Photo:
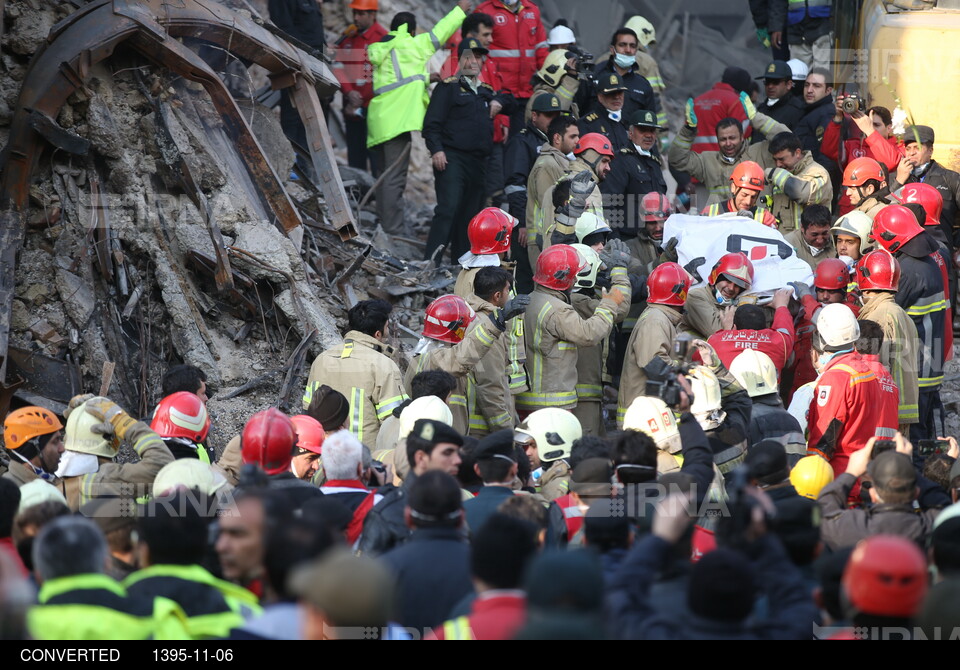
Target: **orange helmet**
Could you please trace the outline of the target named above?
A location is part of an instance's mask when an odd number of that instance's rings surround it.
[[[563,291],[569,290],[573,286],[578,274],[586,267],[587,262],[571,245],[558,244],[550,247],[541,253],[537,259],[536,270],[533,281],[547,288]]]
[[[516,218],[496,207],[489,207],[482,210],[472,218],[468,225],[467,233],[471,248],[471,253],[478,255],[486,255],[503,253],[510,249],[512,229],[519,222]]]
[[[743,188],[753,191],[759,192],[763,190],[766,184],[763,168],[758,164],[752,161],[743,161],[736,166],[731,176],[730,180],[738,189]]]
[[[350,9],[361,11],[378,11],[378,0],[352,0],[352,2],[348,5]]]
[[[476,316],[476,312],[458,295],[446,295],[438,298],[428,305],[426,309],[423,332],[423,336],[444,342],[455,344],[463,340],[467,328]]]
[[[313,418],[307,415],[296,415],[290,418],[298,435],[297,447],[302,451],[310,452],[322,454],[322,445],[325,439],[326,434],[320,422]]]
[[[650,274],[647,280],[648,292],[647,303],[675,306],[681,306],[685,303],[689,288],[693,282],[689,273],[680,265],[674,262],[666,262],[656,267]]]
[[[722,277],[745,290],[749,290],[754,280],[754,271],[753,264],[743,252],[734,252],[723,255],[713,267],[707,282],[712,286]]]
[[[599,154],[613,158],[615,155],[609,139],[605,135],[598,133],[587,133],[581,137],[573,152],[576,156],[588,149],[592,149]]]
[[[843,173],[842,185],[846,187],[859,187],[871,180],[882,182],[886,180],[886,176],[882,167],[876,160],[868,157],[861,157],[855,159],[848,164]]]
[[[652,191],[643,196],[641,203],[645,222],[660,221],[664,220],[670,216],[674,211],[673,207],[669,199],[664,195],[656,191]]]
[[[4,439],[5,447],[10,450],[16,450],[31,440],[37,437],[54,433],[63,429],[63,425],[54,413],[44,408],[35,406],[28,406],[10,412],[4,421]]]

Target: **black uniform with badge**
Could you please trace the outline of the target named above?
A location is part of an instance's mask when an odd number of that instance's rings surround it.
[[[599,189],[604,195],[604,215],[609,226],[616,230],[626,225],[633,230],[640,230],[644,228],[641,200],[647,193],[654,191],[665,194],[667,189],[656,144],[650,153],[642,154],[628,137],[628,145],[618,150],[608,175],[599,185]],[[631,119],[632,123],[660,130],[653,110],[638,110]]]
[[[610,141],[615,154],[619,154],[620,149],[633,145],[627,134],[625,122],[626,116],[623,109],[618,112],[611,112],[602,106],[596,98],[594,110],[579,120],[578,125],[581,137],[589,133],[599,133],[607,137]],[[605,77],[605,79],[597,83],[596,94],[607,94],[621,91],[625,92],[625,106],[627,88],[619,76],[614,73]]]
[[[625,87],[626,94],[622,111],[625,119],[638,110],[652,110],[656,116],[660,111],[659,102],[649,81],[638,72],[639,66],[634,64],[629,71],[621,75],[616,71],[612,57],[610,59],[598,65],[593,74],[589,86],[581,84],[576,100],[581,110],[597,111],[599,106],[596,96],[601,87],[611,74],[617,74]]]
[[[793,130],[804,114],[804,104],[802,99],[792,94],[793,89],[786,94],[772,103],[768,99],[758,106],[756,110],[785,125]],[[792,70],[786,62],[780,61],[774,61],[769,64],[765,73],[756,80],[763,80],[770,79],[787,80],[792,79]],[[767,139],[764,134],[754,127],[750,142],[754,144]]]

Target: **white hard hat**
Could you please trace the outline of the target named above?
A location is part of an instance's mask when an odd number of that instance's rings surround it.
[[[644,433],[651,437],[659,448],[670,453],[677,453],[681,451],[682,447],[676,419],[672,411],[659,397],[638,396],[631,404],[625,413],[623,421],[623,429],[636,431]]]
[[[792,79],[795,81],[805,81],[806,78],[809,72],[808,66],[802,61],[798,59],[791,59],[786,62],[791,69],[792,75]]]
[[[656,42],[656,35],[654,26],[644,17],[638,15],[633,17],[626,22],[625,27],[634,31],[637,35],[640,45],[645,48],[650,44]]]
[[[196,489],[207,496],[212,495],[227,483],[223,475],[207,464],[193,458],[185,458],[176,460],[164,466],[156,475],[153,484],[153,496],[155,497],[174,492],[179,488]]]
[[[539,458],[543,461],[551,461],[569,457],[574,442],[582,437],[583,432],[580,422],[571,412],[556,408],[545,408],[531,413],[513,433],[525,435],[535,440]]]
[[[431,419],[452,426],[453,422],[453,417],[450,409],[441,399],[435,396],[424,396],[413,400],[403,409],[399,418],[399,428],[398,439],[403,441],[410,433],[418,419]]]
[[[851,345],[860,337],[860,329],[856,317],[848,306],[843,303],[833,303],[822,307],[817,314],[816,322],[817,334],[823,346],[820,350],[827,351],[836,351]]]
[[[104,423],[85,411],[86,402],[72,410],[67,420],[65,431],[64,446],[65,450],[80,453],[89,454],[110,459],[117,455],[119,445],[113,440],[107,440],[103,435],[90,431],[93,426]]]
[[[704,430],[712,430],[716,428],[723,422],[725,415],[721,410],[721,391],[718,379],[712,370],[704,366],[695,366],[688,376],[694,399],[690,411]]]
[[[874,246],[874,242],[870,236],[872,228],[872,219],[865,213],[857,210],[853,210],[844,215],[837,220],[831,230],[834,235],[843,234],[857,237],[861,240],[860,247],[861,256],[866,254],[867,251]]]
[[[52,501],[59,502],[65,505],[67,504],[66,498],[60,490],[56,486],[45,480],[38,478],[24,485],[19,488],[20,496],[20,500],[17,512],[19,514],[28,508],[45,502]]]
[[[610,233],[611,229],[606,222],[595,214],[590,212],[584,212],[577,220],[575,227],[575,233],[578,242],[583,243],[585,238],[590,235],[596,233]]]
[[[752,349],[746,349],[734,358],[730,366],[729,371],[746,391],[751,398],[774,393],[778,391],[777,370],[771,358],[765,353]]]
[[[596,278],[601,265],[601,261],[598,253],[591,248],[581,243],[571,245],[586,262],[584,269],[578,273],[574,288],[591,288],[595,286],[596,282]]]
[[[560,45],[575,44],[576,38],[572,30],[566,26],[560,25],[553,28],[549,31],[547,41],[548,45]]]

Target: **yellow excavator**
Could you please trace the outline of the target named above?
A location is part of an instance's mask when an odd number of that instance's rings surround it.
[[[960,125],[957,120],[960,106],[960,0],[835,0],[834,9],[836,46],[856,55],[861,68],[860,92],[865,93],[870,105],[881,105],[893,110],[899,106],[908,114],[907,122],[931,126],[936,132],[935,159],[952,170],[960,171]]]

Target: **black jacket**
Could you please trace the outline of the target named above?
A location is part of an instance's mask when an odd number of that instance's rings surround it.
[[[322,51],[325,44],[325,37],[323,23],[323,15],[319,4],[314,0],[268,0],[268,9],[271,22],[287,34],[316,49]]]
[[[753,404],[751,414],[749,434],[751,447],[766,439],[773,439],[782,443],[786,448],[791,467],[798,460],[806,454],[806,441],[798,421],[785,410],[777,394],[770,394],[752,398]]]
[[[425,115],[422,135],[430,154],[453,149],[484,159],[491,153],[493,145],[493,122],[490,116],[490,103],[495,96],[493,88],[484,83],[479,83],[475,93],[464,77],[453,76],[446,79],[437,85],[432,95]]]
[[[791,91],[771,105],[765,102],[757,106],[757,111],[766,115],[787,126],[792,130],[796,127],[804,113],[804,105],[801,98],[796,97]],[[751,136],[751,145],[769,139],[754,126],[753,132]],[[796,88],[797,83],[793,84]]]
[[[656,115],[660,112],[659,103],[649,82],[644,76],[638,73],[639,65],[634,65],[629,72],[621,76],[621,80],[628,89],[625,93],[623,111],[624,124],[631,114],[638,110],[650,110]],[[591,86],[580,85],[577,100],[580,104],[579,109],[585,111],[591,111],[591,106],[595,112],[599,106],[597,98],[598,83],[604,83],[604,78],[616,72],[612,56],[598,65],[595,69],[590,82]]]
[[[918,176],[911,174],[906,183],[922,182],[935,186],[943,199],[943,207],[940,219],[941,228],[948,241],[954,248],[960,244],[960,236],[957,231],[960,226],[960,173],[946,168],[932,159],[929,165],[923,173]],[[891,175],[891,191],[895,191],[903,185],[896,181],[894,171]]]
[[[382,487],[377,491],[384,496],[367,514],[358,546],[359,553],[371,556],[378,556],[404,543],[409,539],[411,531],[405,522],[404,511],[407,494],[416,476],[411,470],[400,487]]]
[[[615,121],[609,117],[608,110],[602,107],[598,107],[581,118],[577,124],[580,131],[581,137],[589,133],[600,133],[609,139],[615,155],[622,149],[633,146],[627,133],[626,124],[627,115],[622,112],[620,121]]]
[[[803,149],[811,151],[814,161],[820,164],[830,172],[831,178],[839,180],[841,173],[838,165],[832,160],[823,156],[820,151],[820,146],[825,130],[835,114],[833,95],[827,95],[820,100],[812,104],[805,105],[801,117],[793,127],[793,131],[800,139]],[[834,192],[838,191],[835,187]]]
[[[599,184],[599,188],[604,197],[604,216],[610,228],[617,229],[625,226],[632,230],[642,230],[644,226],[641,202],[644,195],[653,191],[665,194],[667,189],[660,162],[656,157],[641,155],[631,141],[628,146],[621,148],[612,162],[610,171],[604,180]]]

